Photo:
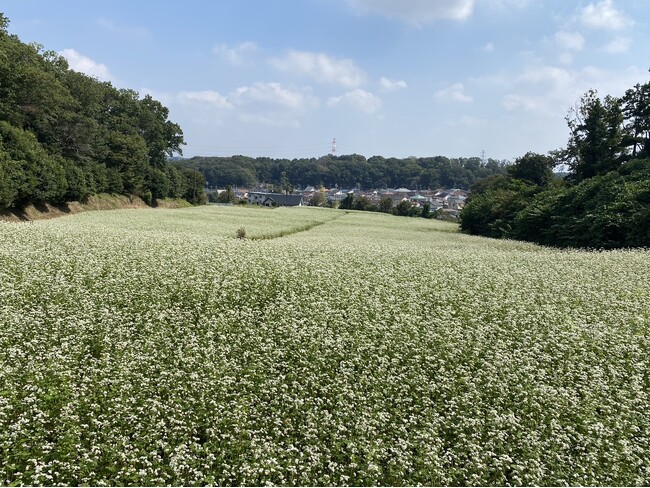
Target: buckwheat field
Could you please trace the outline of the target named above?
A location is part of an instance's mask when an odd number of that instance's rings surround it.
[[[268,208],[212,207],[91,212],[35,223],[0,223],[0,485],[419,485],[646,485],[650,483],[650,251],[582,252],[545,249],[533,245],[460,235],[454,225],[435,221],[312,208]],[[246,239],[237,239],[238,229],[245,229]]]

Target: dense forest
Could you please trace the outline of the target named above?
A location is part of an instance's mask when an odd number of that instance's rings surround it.
[[[336,156],[331,154],[320,158],[289,159],[254,158],[243,156],[221,157],[196,157],[181,161],[184,167],[199,170],[204,176],[208,184],[213,187],[240,186],[248,187],[260,184],[281,185],[283,181],[287,181],[295,188],[303,188],[310,185],[319,186],[349,188],[396,188],[405,187],[413,189],[454,188],[467,189],[479,179],[492,175],[505,173],[506,163],[490,159],[484,162],[479,157],[452,159],[442,156],[420,158],[412,157],[403,159],[374,156],[367,159],[363,156],[357,154]]]
[[[549,246],[606,249],[629,247],[650,247],[650,82],[632,87],[621,97],[607,96],[601,99],[594,90],[587,92],[567,117],[570,137],[566,148],[553,152],[548,156],[530,153],[516,160],[515,164],[509,167],[506,175],[493,176],[477,182],[461,215],[461,228],[469,233],[491,237],[521,239]],[[559,165],[569,169],[569,174],[563,181],[552,177],[552,168]]]
[[[168,158],[175,153],[180,153],[184,141],[180,126],[168,120],[168,109],[148,95],[142,98],[133,90],[121,89],[69,69],[66,60],[53,51],[44,51],[41,45],[23,43],[14,35],[8,33],[8,19],[0,12],[0,209],[20,208],[32,203],[60,204],[69,201],[82,201],[91,195],[103,192],[141,196],[149,205],[164,197],[184,198],[196,204],[203,200],[204,179],[199,172],[171,164]]]

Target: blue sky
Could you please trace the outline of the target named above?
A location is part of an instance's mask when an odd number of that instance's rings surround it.
[[[9,29],[25,42],[37,42],[66,56],[72,68],[158,99],[170,109],[170,119],[180,124],[185,134],[184,156],[238,154],[277,157],[316,157],[329,153],[332,137],[337,139],[337,154],[383,155],[387,157],[430,156],[468,157],[484,155],[496,159],[513,159],[529,151],[545,153],[566,144],[568,133],[564,116],[586,90],[596,88],[600,94],[622,95],[627,87],[650,80],[650,17],[647,0],[223,0],[149,1],[5,0],[0,8],[11,21]]]

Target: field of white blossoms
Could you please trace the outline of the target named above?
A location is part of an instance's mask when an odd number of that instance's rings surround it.
[[[533,245],[460,235],[452,224],[377,214],[315,209],[213,207],[90,212],[39,223],[0,224],[0,485],[268,485],[650,485],[650,251],[587,252],[548,250]],[[239,228],[246,230],[247,239],[235,238]]]

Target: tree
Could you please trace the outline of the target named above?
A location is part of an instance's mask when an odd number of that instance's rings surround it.
[[[590,90],[582,98],[577,108],[571,111],[567,117],[567,121],[570,131],[570,137],[565,154],[565,160],[571,171],[571,179],[576,182],[609,172],[618,168],[622,162],[621,156],[624,152],[622,146],[623,134],[622,130],[623,116],[619,99],[607,95],[602,101],[595,90]]]
[[[280,183],[282,191],[286,194],[291,194],[293,191],[293,186],[289,181],[287,177],[286,172],[283,171],[281,174],[281,178]]]
[[[139,124],[140,132],[148,146],[149,164],[157,168],[163,167],[166,161],[166,156],[171,156],[175,153],[182,154],[181,145],[185,144],[180,126],[168,120],[169,110],[158,101],[153,99],[150,95],[146,95],[140,102],[142,108],[139,114]]]
[[[9,22],[9,20],[4,14],[0,12],[0,34],[6,34]]]
[[[554,165],[554,161],[551,157],[531,152],[527,152],[526,155],[517,159],[514,165],[508,167],[508,174],[513,178],[527,181],[540,186],[545,186],[549,184],[553,177],[552,169]]]
[[[395,215],[402,216],[411,216],[417,211],[411,202],[407,200],[402,200],[395,206],[394,211]]]
[[[632,88],[627,90],[622,100],[622,111],[626,122],[624,130],[623,145],[627,147],[631,147],[631,158],[643,158],[650,157],[650,83],[646,83],[642,85],[638,84]]]
[[[314,192],[310,200],[310,205],[313,206],[323,206],[327,201],[324,190],[322,187],[319,192]]]
[[[366,196],[361,196],[357,198],[356,198],[353,204],[353,209],[363,211],[367,211],[375,209],[369,200]]]
[[[460,214],[461,230],[468,233],[496,238],[509,237],[512,230],[515,216],[526,207],[531,196],[538,192],[540,188],[522,180],[508,179],[506,186],[502,180],[495,180],[493,187],[487,187],[480,193],[471,195]]]
[[[431,205],[429,202],[425,202],[423,206],[421,212],[421,216],[424,218],[431,218]]]
[[[225,190],[220,193],[219,194],[217,198],[217,202],[222,203],[233,203],[236,201],[236,197],[234,192],[230,186],[226,186]]]
[[[205,180],[202,174],[195,170],[188,168],[183,168],[182,172],[185,182],[184,188],[185,188],[182,198],[195,205],[206,203],[206,197],[204,189],[205,184]]]
[[[378,211],[387,213],[391,213],[392,207],[393,207],[393,203],[392,199],[388,196],[385,196],[380,199],[380,201],[378,205]]]
[[[197,185],[200,176],[169,169],[166,157],[179,152],[184,141],[180,127],[168,120],[168,109],[148,95],[141,99],[135,90],[116,89],[109,84],[70,70],[67,61],[54,51],[44,51],[42,45],[21,43],[18,37],[7,33],[8,19],[0,13],[0,173],[0,206],[22,206],[32,202],[62,203],[67,199],[81,200],[97,192],[107,191],[139,195],[151,201],[172,193],[178,196],[191,190],[192,197],[199,202],[203,197],[203,188]]]
[[[354,194],[351,192],[346,195],[346,197],[340,202],[339,207],[341,209],[352,209],[354,204]]]

